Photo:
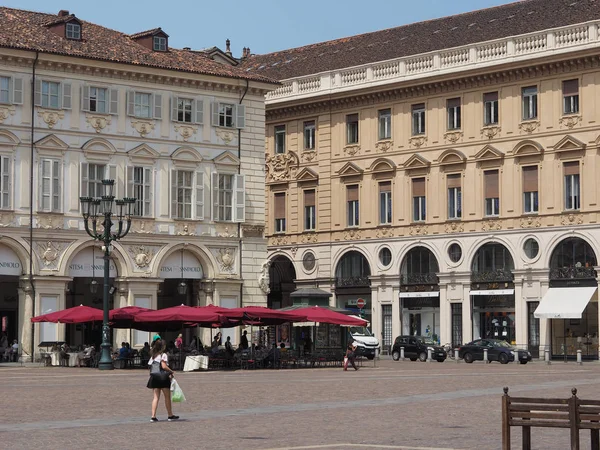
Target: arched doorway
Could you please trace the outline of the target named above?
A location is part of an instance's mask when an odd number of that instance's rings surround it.
[[[371,296],[370,266],[364,255],[357,251],[349,251],[343,255],[337,265],[335,272],[335,283],[337,307],[347,309],[358,315],[362,312],[364,318],[371,321],[371,307],[372,309]],[[360,297],[365,301],[365,305],[362,311],[357,307],[357,302]]]
[[[291,293],[296,290],[295,280],[296,278],[296,272],[293,264],[291,260],[285,256],[280,255],[275,257],[272,261],[269,270],[269,285],[270,291],[267,297],[268,308],[277,309],[293,306],[293,302],[290,296]]]
[[[17,254],[10,248],[0,244],[0,335],[6,336],[9,346],[16,338],[20,343],[19,326],[19,314],[20,308],[24,308],[24,305],[20,305],[18,292],[19,278],[23,272],[23,265]],[[23,326],[29,326],[27,323]]]
[[[503,244],[496,242],[491,242],[483,245],[478,249],[472,261],[471,278],[471,289],[470,294],[472,301],[472,308],[473,339],[482,338],[501,339],[513,344],[516,344],[515,325],[515,301],[513,275],[514,263],[511,253]]]
[[[428,336],[437,340],[440,332],[440,324],[439,281],[437,275],[439,267],[436,257],[427,247],[418,246],[411,249],[405,256],[401,266],[400,281],[400,297],[402,312],[402,335],[409,335]]]
[[[575,358],[579,349],[583,357],[589,359],[598,359],[598,315],[597,274],[594,268],[597,266],[597,257],[591,246],[583,239],[576,237],[570,237],[558,242],[551,255],[549,276],[550,282],[548,291],[542,301],[544,307],[539,310],[548,309],[548,303],[557,308],[550,317],[546,314],[544,318],[551,318],[551,347],[553,357],[570,358]],[[562,307],[569,308],[563,311]]]

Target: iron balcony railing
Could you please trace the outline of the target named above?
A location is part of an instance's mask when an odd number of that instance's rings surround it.
[[[482,283],[507,282],[512,282],[514,279],[513,271],[501,269],[496,269],[498,270],[475,272],[471,273],[471,282]]]
[[[436,273],[411,273],[407,274],[400,274],[400,285],[435,285],[439,283],[439,280]]]
[[[371,282],[368,276],[351,276],[349,277],[336,277],[335,284],[337,288],[344,287],[361,287],[370,286]]]
[[[550,280],[576,279],[593,279],[597,278],[597,274],[593,267],[565,267],[561,268],[554,268],[550,270]]]

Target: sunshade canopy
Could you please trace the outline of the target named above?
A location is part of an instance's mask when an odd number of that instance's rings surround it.
[[[597,289],[596,287],[569,287],[565,288],[549,288],[534,313],[535,318],[554,319],[580,319],[587,305],[594,295]]]
[[[40,322],[46,322],[70,324],[77,323],[82,323],[96,321],[103,321],[103,311],[99,309],[81,305],[74,307],[38,316],[31,319],[31,321],[35,323]]]
[[[182,326],[188,323],[194,323],[206,325],[211,325],[221,321],[221,315],[213,311],[208,310],[205,308],[200,308],[182,305],[173,307],[139,313],[135,316],[134,321],[137,323],[161,323],[160,328],[166,323],[180,322]]]

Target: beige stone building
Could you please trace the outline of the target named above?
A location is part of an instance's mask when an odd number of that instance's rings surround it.
[[[366,314],[385,351],[399,334],[435,335],[442,343],[460,344],[479,338],[500,338],[529,349],[535,355],[548,348],[553,356],[574,356],[579,349],[587,358],[598,358],[598,256],[600,252],[599,203],[600,95],[600,10],[594,1],[531,0],[266,55],[250,56],[245,63],[251,73],[277,78],[283,85],[267,95],[267,229],[271,274],[270,307],[291,305],[290,292],[299,287],[318,287],[332,294],[329,305],[355,310],[358,298],[366,300]]]
[[[177,49],[168,46],[168,35],[160,28],[129,36],[79,19],[65,10],[56,15],[0,8],[0,194],[0,311],[2,330],[10,340],[18,339],[27,354],[42,341],[66,341],[71,344],[100,342],[100,323],[87,326],[36,323],[33,335],[30,317],[82,304],[102,308],[102,290],[93,287],[102,283],[103,267],[101,248],[84,231],[79,196],[99,197],[102,178],[115,179],[117,198],[137,197],[131,230],[124,240],[114,243],[111,271],[111,307],[134,305],[155,308],[213,303],[231,307],[249,304],[266,304],[266,296],[258,284],[266,254],[264,232],[264,95],[275,86],[268,78],[241,70],[229,51]],[[148,333],[119,330],[114,337],[140,347],[148,338]],[[236,340],[235,329],[225,331]],[[185,284],[185,295],[178,287]]]

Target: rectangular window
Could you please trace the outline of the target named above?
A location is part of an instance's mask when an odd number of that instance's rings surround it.
[[[452,348],[457,347],[463,345],[462,332],[462,303],[451,303],[452,327]]]
[[[425,178],[416,178],[412,180],[413,208],[413,221],[418,222],[426,220],[426,195]]]
[[[60,107],[60,83],[56,82],[46,81],[41,81],[41,106],[46,108],[50,108],[57,109]]]
[[[1,176],[0,183],[0,208],[5,209],[11,209],[11,163],[10,158],[6,156],[2,156],[0,159],[0,172]]]
[[[352,227],[359,226],[359,185],[352,185],[346,187],[347,193],[347,226]]]
[[[423,102],[422,104],[412,105],[412,135],[418,135],[425,134],[426,130],[425,123],[425,105]]]
[[[217,220],[222,221],[233,221],[233,208],[234,186],[234,179],[233,175],[225,174],[218,174],[218,213]]]
[[[580,171],[578,162],[566,162],[564,165],[564,175],[565,185],[564,189],[565,193],[565,210],[580,210]]]
[[[304,229],[308,231],[312,231],[316,229],[316,207],[315,190],[305,190],[304,193]]]
[[[460,219],[462,216],[462,204],[461,181],[461,174],[452,174],[447,176],[448,202],[448,219],[452,220],[455,219]]]
[[[175,212],[174,218],[185,219],[192,219],[192,206],[193,184],[193,171],[177,170],[174,171],[175,178],[174,182],[175,196],[174,200]]]
[[[379,183],[379,200],[380,224],[392,224],[392,204],[391,181]]]
[[[563,81],[563,110],[564,114],[575,114],[579,112],[579,88],[577,79]]]
[[[276,193],[274,196],[274,201],[275,209],[274,207],[275,217],[275,233],[286,233],[286,220],[285,213],[286,209],[285,207],[286,197],[286,193]]]
[[[0,76],[0,103],[6,104],[11,103],[11,77]]]
[[[359,141],[359,114],[351,114],[346,116],[347,141],[347,144],[357,144]]]
[[[88,164],[88,190],[87,190],[89,197],[95,198],[99,198],[103,195],[103,191],[102,180],[107,178],[106,177],[107,166],[100,164]]]
[[[135,117],[144,118],[152,118],[152,110],[151,106],[152,102],[152,94],[135,92],[134,97],[134,113]]]
[[[526,87],[522,89],[522,116],[523,120],[529,120],[536,119],[538,115],[538,94],[536,85],[530,87]]]
[[[379,140],[390,139],[392,135],[391,129],[392,125],[392,120],[391,109],[386,109],[382,110],[378,110],[378,114],[379,131],[378,136]]]
[[[487,126],[498,124],[499,111],[498,92],[492,92],[490,93],[485,93],[483,97],[484,105],[484,124]]]
[[[212,219],[215,221],[226,221],[243,222],[245,219],[245,200],[246,196],[245,189],[245,175],[222,174],[214,173],[211,175],[212,193]]]
[[[274,126],[275,148],[275,153],[280,154],[285,153],[286,130],[285,125]]]
[[[234,105],[230,104],[219,104],[219,126],[226,127],[233,127],[234,115]]]
[[[108,113],[108,89],[104,88],[94,87],[89,87],[89,111],[93,112],[104,113]]]
[[[154,36],[153,41],[153,47],[155,51],[167,51],[167,40],[165,37],[159,36]]]
[[[134,210],[134,216],[152,216],[151,207],[152,172],[152,169],[148,167],[136,166],[127,166],[127,196],[136,199]]]
[[[393,330],[392,325],[392,321],[393,317],[392,312],[392,304],[386,304],[382,306],[382,335],[383,345],[382,350],[386,350],[389,353],[391,349],[393,335],[392,334]]]
[[[177,98],[177,121],[179,122],[192,123],[193,119],[192,118],[193,100],[184,98]]]
[[[41,172],[40,176],[41,180],[40,199],[40,211],[47,212],[60,212],[60,169],[61,165],[60,161],[51,159],[42,159],[41,164]]]
[[[528,166],[523,168],[523,185],[524,207],[524,213],[527,214],[537,213],[539,209],[538,202],[538,166]]]
[[[315,147],[316,133],[316,125],[315,121],[305,121],[304,124],[304,150],[314,150],[316,146]]]
[[[66,37],[67,39],[71,39],[80,40],[81,38],[81,27],[79,24],[71,22],[66,24]]]
[[[461,129],[461,98],[448,99],[447,102],[448,129],[449,130]]]
[[[499,215],[499,171],[497,170],[484,171],[484,183],[485,205],[485,216],[495,216]]]

